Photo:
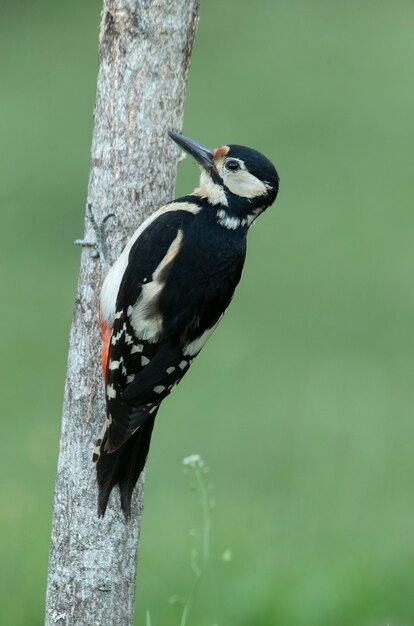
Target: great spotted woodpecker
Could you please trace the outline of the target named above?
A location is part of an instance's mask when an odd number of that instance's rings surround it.
[[[218,324],[230,302],[241,275],[246,253],[246,236],[251,223],[275,200],[279,185],[279,177],[273,164],[258,151],[238,145],[225,145],[213,150],[171,131],[169,136],[201,165],[200,185],[190,194],[175,200],[156,211],[133,234],[122,253],[107,275],[102,287],[100,301],[100,316],[103,338],[103,361],[106,389],[107,417],[93,456],[96,465],[99,490],[99,514],[103,516],[113,487],[118,484],[120,489],[121,506],[127,518],[130,514],[132,492],[146,461],[155,418],[161,403],[180,381]]]

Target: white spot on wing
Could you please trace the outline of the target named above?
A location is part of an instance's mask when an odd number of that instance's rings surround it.
[[[135,378],[135,374],[132,374],[127,376],[127,381],[126,379],[127,384],[130,384]]]
[[[175,371],[175,367],[173,366],[166,368],[166,372],[167,374],[171,374]]]
[[[116,398],[117,393],[113,386],[114,385],[108,385],[106,388],[106,392],[108,399],[112,399]]]
[[[132,348],[131,349],[131,354],[137,353],[141,353],[143,350],[143,344],[134,344]]]
[[[161,394],[164,390],[165,392],[166,387],[162,385],[157,385],[159,386],[154,387],[154,392],[158,394]]]
[[[109,369],[111,370],[117,370],[123,361],[123,357],[119,357],[121,358],[118,360],[111,360],[109,363]]]
[[[118,333],[114,335],[114,334],[112,335],[111,342],[112,345],[115,345],[120,338],[121,338],[123,334],[123,330],[121,329]]]
[[[179,364],[179,368],[182,370],[186,368],[188,364],[188,361],[184,360],[182,360]]]
[[[120,338],[121,338],[123,334],[126,329],[126,324],[124,323],[121,328],[115,336],[113,333],[111,341],[112,345],[115,345]]]
[[[104,424],[102,428],[99,436],[96,442],[96,446],[95,446],[93,454],[93,462],[95,463],[99,460],[100,454],[100,448],[106,431],[109,425],[108,420],[108,418],[106,418]],[[112,417],[111,420],[112,422]]]
[[[147,365],[150,361],[146,356],[142,356],[141,359],[141,365],[143,366]]]

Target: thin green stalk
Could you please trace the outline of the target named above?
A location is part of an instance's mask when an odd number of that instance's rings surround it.
[[[209,495],[205,484],[200,466],[195,466],[195,473],[196,478],[200,491],[201,500],[203,515],[203,562],[205,563],[209,560],[210,544],[210,538],[211,524]]]
[[[199,455],[193,455],[184,459],[184,465],[189,466],[193,472],[200,495],[200,501],[202,508],[202,557],[201,562],[197,562],[197,551],[194,547],[191,552],[191,567],[195,576],[195,580],[190,594],[185,602],[181,618],[180,626],[187,626],[189,621],[189,617],[194,599],[204,571],[204,567],[208,562],[210,551],[210,533],[211,529],[210,506],[210,501],[208,491],[204,479],[204,475],[206,468],[204,461]]]
[[[189,613],[191,605],[191,601],[192,600],[188,599],[184,606],[184,607],[180,623],[180,626],[187,626]]]

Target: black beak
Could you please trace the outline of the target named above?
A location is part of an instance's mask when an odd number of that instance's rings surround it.
[[[191,139],[185,137],[177,133],[170,131],[167,133],[178,145],[188,153],[204,168],[209,171],[214,168],[213,151],[205,146]]]

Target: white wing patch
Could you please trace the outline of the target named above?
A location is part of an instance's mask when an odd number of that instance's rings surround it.
[[[153,273],[151,282],[145,283],[142,287],[140,295],[133,307],[129,306],[127,311],[131,325],[135,332],[136,336],[151,343],[157,342],[162,332],[162,327],[163,321],[161,315],[156,313],[157,309],[156,302],[165,284],[163,271],[168,265],[177,255],[181,247],[183,239],[183,234],[182,230],[178,230],[177,234],[170,246],[167,252]]]
[[[133,245],[140,235],[159,217],[165,213],[173,211],[181,210],[196,214],[202,209],[193,203],[181,202],[177,202],[162,207],[148,217],[134,233],[128,241],[123,251],[108,273],[102,286],[100,297],[100,311],[102,319],[108,327],[112,327],[115,317],[115,307],[120,285],[128,263],[129,253]]]

